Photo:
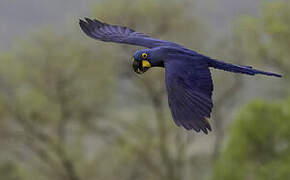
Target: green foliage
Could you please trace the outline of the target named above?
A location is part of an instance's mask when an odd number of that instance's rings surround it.
[[[100,1],[96,6],[94,15],[101,20],[115,24],[122,24],[130,27],[154,37],[168,40],[184,44],[188,47],[199,50],[202,49],[207,33],[204,26],[201,21],[193,17],[192,8],[193,7],[191,3],[180,3],[179,1],[171,0],[138,0],[134,1],[128,0],[121,1],[115,0],[108,0],[106,1]]]
[[[16,48],[4,54],[0,57],[1,64],[0,71],[0,79],[1,83],[0,94],[0,109],[1,115],[0,126],[1,137],[3,140],[0,147],[7,147],[8,158],[16,152],[24,157],[29,156],[23,163],[19,163],[15,166],[21,167],[26,174],[29,180],[32,177],[43,176],[43,171],[47,173],[52,172],[50,177],[63,179],[63,176],[74,176],[79,170],[74,170],[74,162],[80,154],[84,156],[80,147],[82,141],[91,131],[105,114],[106,108],[110,102],[115,85],[115,79],[117,72],[116,67],[112,58],[111,51],[99,48],[97,49],[91,49],[90,44],[86,44],[69,34],[65,35],[60,35],[47,31],[43,31],[19,43]],[[67,175],[63,175],[62,168],[67,168]],[[39,170],[32,173],[30,168]],[[73,148],[78,145],[80,148]]]
[[[133,99],[135,103],[122,119],[119,115],[117,119],[118,126],[123,128],[124,132],[120,136],[113,149],[114,154],[118,154],[112,161],[110,157],[110,162],[118,160],[114,165],[103,164],[103,171],[99,172],[107,179],[115,179],[117,173],[119,178],[124,179],[191,179],[190,175],[186,176],[187,169],[191,169],[194,164],[190,159],[191,153],[186,153],[193,141],[186,142],[187,136],[192,136],[192,133],[176,128],[168,108],[164,79],[164,70],[159,68],[154,68],[141,76],[131,76],[130,82],[133,82],[134,90],[137,90],[137,96],[133,96],[135,92],[131,94],[130,99]],[[127,0],[123,1],[111,0],[107,0],[98,2],[94,11],[95,17],[103,21],[115,24],[124,25],[154,37],[179,43],[196,50],[205,49],[204,45],[207,31],[201,21],[193,16],[191,2],[183,3],[173,0],[139,0],[133,1]],[[134,47],[115,45],[121,48],[119,52],[123,49],[124,58],[128,58],[128,53],[144,47]],[[195,177],[200,177],[200,171],[190,171],[189,174],[194,173]],[[113,173],[107,173],[108,165]],[[130,113],[134,118],[128,120]],[[102,47],[109,45],[102,43]],[[122,112],[128,109],[122,108]],[[131,70],[126,67],[127,70]]]
[[[166,95],[164,87],[164,71],[156,68],[141,76],[133,75],[129,58],[137,48],[96,41],[87,37],[80,30],[73,35],[69,34],[62,35],[45,31],[29,36],[28,40],[20,41],[16,48],[0,55],[1,64],[0,73],[0,98],[0,138],[7,140],[2,142],[1,147],[8,147],[4,150],[10,158],[17,154],[15,158],[16,165],[21,171],[21,179],[69,179],[73,180],[86,179],[190,179],[190,175],[185,176],[185,171],[195,165],[189,157],[193,153],[187,153],[193,142],[186,137],[192,136],[192,132],[178,131],[171,117],[166,100]],[[202,24],[192,16],[191,9],[176,1],[162,1],[142,0],[132,1],[119,1],[98,1],[95,11],[96,18],[114,24],[123,24],[158,38],[166,39],[179,42],[192,48],[201,49],[204,41],[205,33]],[[188,171],[198,177],[198,172]],[[80,41],[76,36],[80,36],[84,41]],[[23,160],[18,157],[28,157]],[[75,28],[80,28],[75,24]],[[125,79],[129,76],[130,80]]]
[[[257,59],[268,64],[273,65],[280,69],[289,75],[290,71],[290,64],[289,58],[290,54],[289,50],[290,42],[290,5],[289,1],[284,1],[280,0],[282,1],[270,2],[267,3],[263,6],[260,17],[246,16],[241,17],[234,26],[234,30],[235,38],[239,41],[239,45],[240,49],[244,54],[249,61],[256,61]]]
[[[76,109],[80,109],[87,108],[91,106],[97,109],[102,107],[109,97],[104,93],[111,89],[111,85],[113,81],[114,73],[114,69],[113,62],[101,58],[105,54],[109,59],[109,53],[102,50],[95,54],[92,49],[81,44],[75,39],[69,36],[66,37],[47,32],[44,32],[32,38],[32,40],[23,42],[13,51],[5,57],[1,58],[1,65],[0,70],[3,83],[5,83],[6,89],[3,89],[2,94],[8,98],[7,105],[11,104],[19,106],[18,108],[23,110],[23,113],[30,117],[37,116],[37,118],[31,118],[43,123],[60,119],[60,100],[66,101],[67,110],[80,117]],[[92,99],[92,95],[99,98]]]
[[[73,27],[69,28],[79,30],[73,34],[58,34],[46,31],[28,36],[27,40],[19,41],[16,48],[0,54],[0,159],[0,175],[6,179],[54,179],[58,180],[103,179],[165,179],[169,180],[184,179],[202,179],[207,175],[211,161],[209,155],[212,151],[208,146],[209,139],[213,139],[218,128],[209,136],[200,135],[195,139],[193,134],[175,126],[168,108],[164,86],[164,71],[157,68],[141,76],[133,75],[129,59],[137,47],[96,41],[84,36],[75,22]],[[93,15],[102,21],[129,26],[154,37],[178,42],[192,49],[205,51],[206,29],[201,20],[192,15],[194,10],[190,0],[182,3],[175,0],[123,0],[103,0],[98,1]],[[222,155],[225,161],[220,160],[216,176],[223,179],[222,171],[234,179],[244,177],[245,172],[257,168],[257,161],[262,161],[264,165],[258,171],[257,178],[280,174],[281,178],[287,176],[289,158],[280,159],[283,154],[287,154],[288,148],[286,140],[273,147],[266,143],[257,143],[269,139],[272,144],[277,140],[270,135],[251,135],[258,127],[263,134],[269,131],[276,133],[272,128],[281,129],[275,137],[288,139],[287,130],[289,126],[276,125],[279,120],[273,122],[265,112],[274,112],[263,109],[259,111],[268,122],[261,125],[271,125],[264,128],[254,124],[248,130],[237,130],[232,132],[234,138],[240,141],[230,141],[234,147],[232,152],[226,148]],[[254,59],[262,52],[269,57],[276,53],[271,47],[274,41],[278,44],[283,40],[283,53],[290,53],[285,50],[288,36],[288,26],[287,13],[288,6],[280,5],[272,9],[272,2],[268,13],[265,9],[263,18],[244,17],[238,24],[235,31],[242,53],[234,50],[232,60],[241,59],[245,56]],[[226,98],[219,98],[228,100],[235,90],[225,91]],[[219,86],[224,90],[228,81],[222,78],[223,86]],[[214,108],[224,108],[225,102],[221,102]],[[264,148],[270,149],[262,154],[256,152]],[[13,163],[7,163],[1,159],[12,159]],[[268,175],[272,167],[277,173]],[[263,28],[281,21],[281,23],[268,28]],[[249,123],[241,123],[242,129]],[[249,135],[242,138],[244,131]],[[226,45],[220,45],[223,52]],[[247,113],[242,116],[248,117],[251,113]],[[287,67],[288,61],[283,61]],[[271,106],[281,108],[276,104]],[[278,53],[279,60],[282,53]],[[224,112],[220,119],[224,119]],[[279,8],[285,9],[280,12]]]
[[[224,180],[231,179],[259,179],[264,180],[269,179],[280,179],[282,180],[290,178],[290,130],[290,99],[286,100],[287,101],[272,103],[267,103],[263,101],[255,101],[245,107],[239,114],[230,131],[229,138],[215,167],[213,179],[220,179]]]
[[[0,165],[0,169],[1,179],[10,180],[20,180],[21,178],[19,172],[17,168],[14,164],[10,162],[5,162],[7,163],[4,163]]]

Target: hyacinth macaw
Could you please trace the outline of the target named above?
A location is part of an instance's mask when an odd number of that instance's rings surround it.
[[[139,74],[146,72],[149,68],[156,67],[160,67],[165,68],[165,80],[168,97],[168,102],[174,121],[177,126],[183,126],[187,131],[192,129],[198,132],[202,131],[207,134],[209,129],[211,132],[211,126],[207,120],[210,116],[213,106],[212,98],[213,86],[210,69],[208,68],[214,68],[235,73],[240,73],[250,75],[260,74],[270,76],[281,77],[281,75],[274,73],[257,70],[249,66],[243,66],[226,63],[203,55],[176,43],[153,38],[140,32],[137,32],[127,27],[107,24],[95,19],[93,20],[86,18],[83,20],[80,19],[79,24],[84,33],[91,38],[107,42],[123,43],[133,45],[149,48],[136,51],[133,57],[134,59],[132,65],[135,72]]]

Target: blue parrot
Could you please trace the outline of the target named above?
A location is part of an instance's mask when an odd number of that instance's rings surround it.
[[[257,70],[249,66],[244,66],[236,65],[220,61],[203,55],[176,43],[153,38],[149,36],[126,27],[104,23],[96,19],[92,20],[88,18],[84,18],[84,20],[80,19],[79,24],[83,32],[91,38],[107,42],[121,43],[145,47],[149,49],[138,50],[133,56],[134,60],[132,64],[134,71],[139,74],[146,72],[149,68],[156,67],[160,67],[165,68],[165,80],[169,106],[174,120],[177,126],[181,126],[188,130],[194,130],[198,132],[202,131],[206,134],[211,131],[211,127],[207,119],[209,119],[213,106],[212,98],[213,86],[210,69],[208,68],[214,68],[231,72],[252,75],[260,74],[270,76],[281,77],[281,75],[274,73]]]

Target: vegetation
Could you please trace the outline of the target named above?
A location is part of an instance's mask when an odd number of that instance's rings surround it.
[[[289,57],[290,53],[288,49],[290,41],[290,26],[289,22],[290,12],[290,5],[289,1],[280,1],[276,2],[269,2],[264,4],[259,17],[245,16],[241,17],[236,23],[235,29],[234,31],[237,39],[240,39],[240,47],[242,52],[246,55],[245,57],[250,61],[255,61],[259,60],[266,64],[273,66],[282,70],[285,75],[289,76],[290,65],[289,61]]]
[[[77,168],[75,162],[78,161],[78,165],[85,166],[79,158],[88,158],[86,153],[75,147],[80,147],[84,148],[88,146],[85,138],[91,134],[91,131],[96,131],[100,133],[106,133],[97,131],[98,125],[103,117],[103,113],[110,99],[109,93],[114,86],[114,67],[111,61],[98,61],[98,66],[96,66],[96,59],[100,59],[104,54],[109,55],[105,50],[95,52],[91,49],[79,43],[71,37],[67,36],[61,36],[51,33],[45,32],[45,33],[37,35],[30,41],[26,41],[12,52],[5,56],[1,57],[1,101],[0,105],[1,109],[1,146],[7,148],[7,163],[3,166],[10,169],[7,173],[12,172],[14,164],[23,171],[26,172],[28,179],[34,178],[39,179],[46,174],[56,179],[78,179],[78,172],[84,168]],[[27,175],[33,172],[33,176]],[[25,179],[25,175],[21,178]]]
[[[287,97],[287,85],[290,69],[288,48],[290,44],[289,3],[285,1],[266,3],[259,16],[243,16],[234,23],[232,34],[225,38],[221,38],[216,45],[208,39],[209,33],[214,33],[203,21],[203,17],[198,17],[192,13],[195,4],[188,1],[181,2],[173,0],[166,1],[162,0],[155,1],[151,0],[121,1],[108,0],[96,2],[92,16],[111,23],[127,25],[137,30],[158,38],[175,41],[200,52],[210,54],[216,58],[239,64],[249,64],[268,68],[272,67],[286,76],[282,79],[263,78],[268,82],[261,84],[262,78],[254,79],[241,75],[229,76],[229,73],[212,71],[215,87],[214,102],[215,106],[211,121],[214,130],[207,136],[186,131],[175,126],[168,109],[163,70],[156,68],[139,77],[133,73],[129,57],[138,48],[125,45],[119,45],[94,41],[88,38],[80,31],[68,33],[61,33],[45,30],[32,34],[22,41],[18,41],[14,48],[0,54],[0,179],[10,180],[51,179],[59,180],[132,179],[164,179],[168,180],[207,179],[289,179],[290,158],[289,149],[290,128],[289,119],[290,100],[273,103],[262,101],[254,101],[248,105],[236,116],[239,107],[258,95],[269,100]],[[252,89],[251,83],[255,83],[261,89],[268,92]],[[73,29],[79,28],[74,24]]]
[[[284,101],[272,103],[261,101],[255,101],[243,108],[234,122],[230,131],[229,137],[216,165],[213,179],[220,179],[224,180],[231,179],[261,179],[265,180],[270,179],[289,179],[290,175],[289,171],[290,167],[290,131],[289,133],[290,125],[290,99]]]
[[[289,117],[290,102],[289,99],[283,102],[270,103],[262,101],[255,101],[250,104],[241,111],[234,122],[228,136],[229,137],[215,166],[214,170],[213,179],[289,179],[290,175],[289,170],[290,166],[289,155],[289,130],[290,126]],[[289,75],[289,53],[288,48],[290,40],[289,31],[290,4],[286,1],[272,2],[264,4],[261,12],[261,16],[257,17],[247,16],[242,17],[236,22],[234,27],[233,42],[239,46],[238,52],[244,56],[249,61],[273,66],[280,70],[284,76],[284,80],[288,81]],[[284,89],[279,96],[284,96],[289,93],[287,89],[288,85],[286,82]]]

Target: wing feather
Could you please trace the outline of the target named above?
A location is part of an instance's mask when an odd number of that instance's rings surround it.
[[[207,120],[207,118],[210,118],[210,114],[213,106],[212,100],[213,82],[212,84],[211,74],[206,61],[199,60],[195,59],[188,59],[188,56],[183,58],[180,54],[177,59],[172,59],[168,60],[165,64],[166,74],[166,86],[168,93],[168,98],[169,106],[171,110],[173,118],[175,122],[178,126],[182,126],[186,129],[189,130],[193,129],[198,132],[201,130],[207,134],[211,129],[210,125]]]
[[[95,19],[94,20],[88,19],[90,18],[85,18],[85,20],[80,19],[79,24],[84,33],[90,37],[99,40],[109,42],[122,43],[134,45],[148,47],[146,48],[151,48],[159,46],[167,46],[182,47],[182,46],[175,43],[158,39],[153,38],[149,36],[139,32],[137,32],[127,27],[107,24]]]

